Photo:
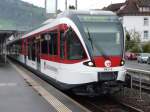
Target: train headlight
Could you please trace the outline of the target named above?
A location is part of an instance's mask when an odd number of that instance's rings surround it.
[[[90,67],[94,67],[96,65],[91,61],[86,61],[88,62],[84,62],[83,64]]]
[[[94,66],[93,62],[88,62],[89,67],[90,66]]]
[[[125,63],[124,59],[123,61],[122,59],[120,64],[122,67]]]

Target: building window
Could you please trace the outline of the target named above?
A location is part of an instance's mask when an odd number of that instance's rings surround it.
[[[144,26],[148,26],[149,24],[149,19],[148,18],[144,18]]]
[[[144,31],[144,39],[148,39],[149,33],[148,31]]]

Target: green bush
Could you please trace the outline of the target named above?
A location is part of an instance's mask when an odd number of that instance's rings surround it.
[[[141,53],[142,51],[141,47],[136,44],[131,48],[133,49],[130,49],[130,52],[137,53]]]
[[[150,41],[148,42],[144,44],[143,44],[142,48],[144,53],[150,53]]]

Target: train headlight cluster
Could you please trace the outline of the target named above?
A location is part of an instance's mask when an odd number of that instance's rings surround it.
[[[124,59],[123,61],[122,59],[120,64],[122,67],[125,63]]]
[[[84,62],[83,64],[90,67],[94,67],[96,65],[91,61],[86,61],[88,62]]]

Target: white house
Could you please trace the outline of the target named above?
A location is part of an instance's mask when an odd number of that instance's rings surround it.
[[[150,0],[128,0],[124,3],[114,4],[109,5],[107,8],[103,8],[106,10],[110,10],[117,13],[117,14],[120,18],[123,24],[124,28],[128,31],[135,31],[139,33],[140,34],[140,38],[142,42],[150,41]]]

